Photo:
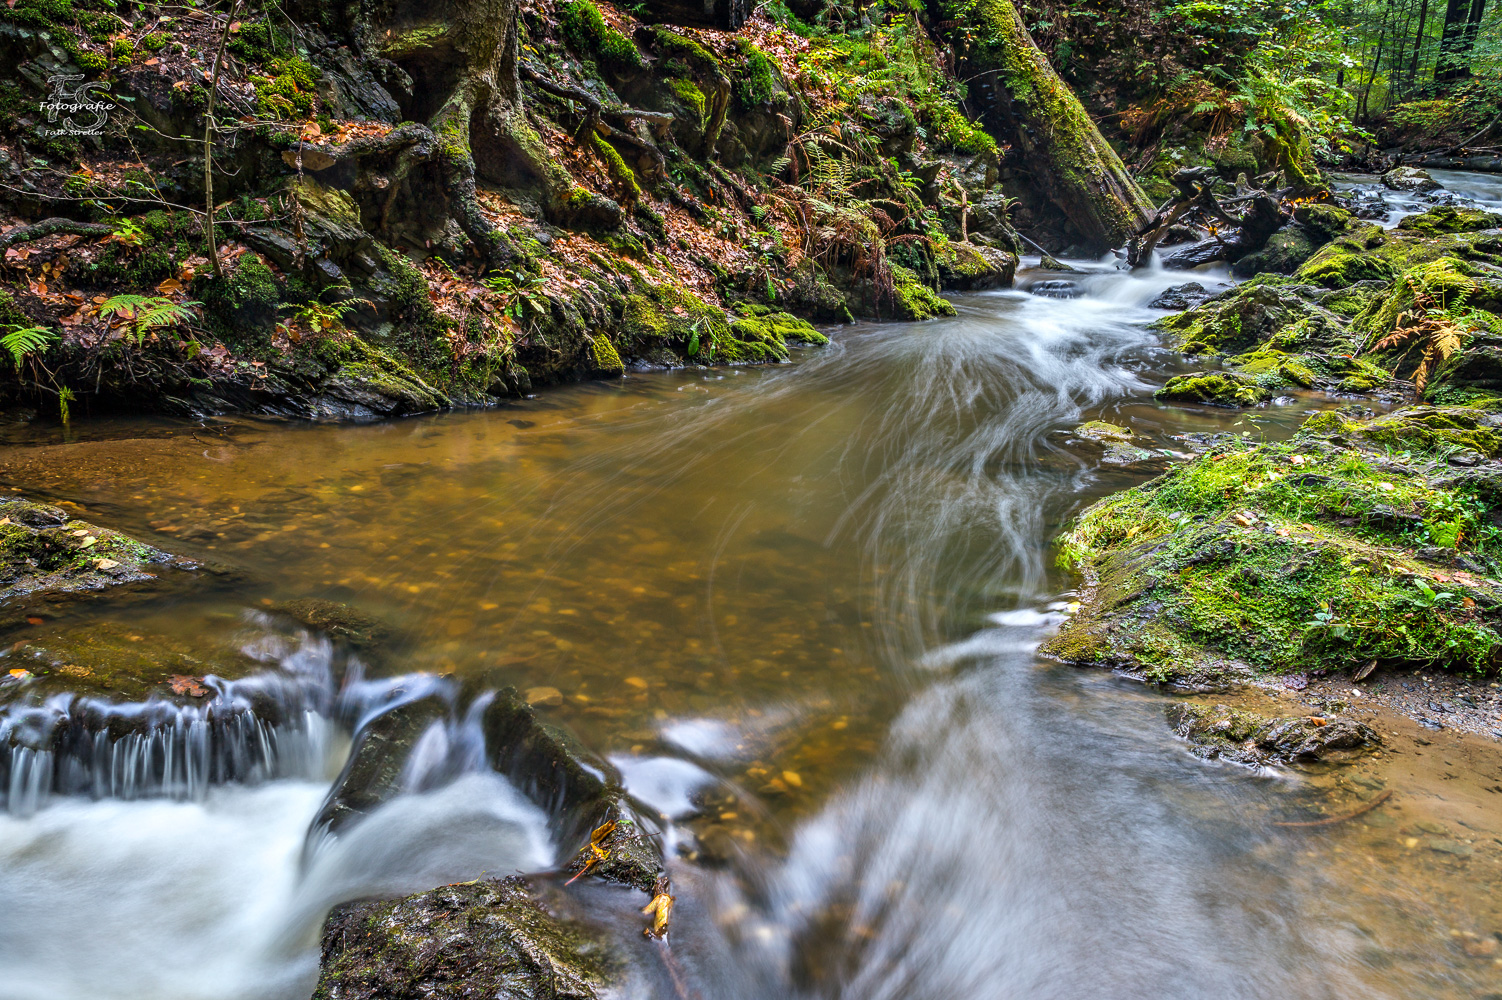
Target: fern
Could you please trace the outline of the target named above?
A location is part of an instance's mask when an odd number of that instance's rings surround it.
[[[163,296],[144,296],[132,294],[121,294],[110,298],[100,306],[99,312],[102,317],[117,316],[128,321],[138,345],[143,342],[146,335],[153,330],[185,325],[195,317],[190,308],[200,304],[196,302],[177,303]]]
[[[25,359],[33,353],[44,353],[50,343],[58,339],[58,335],[49,328],[42,326],[23,327],[13,326],[0,338],[0,346],[9,351],[18,370]]]

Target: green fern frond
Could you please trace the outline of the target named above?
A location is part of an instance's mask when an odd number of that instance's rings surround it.
[[[52,342],[59,338],[50,328],[42,326],[25,327],[13,326],[0,338],[0,346],[11,353],[17,370],[26,357],[33,353],[43,353]]]

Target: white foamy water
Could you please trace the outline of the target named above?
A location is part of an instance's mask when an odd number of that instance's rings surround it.
[[[400,798],[319,851],[303,874],[299,864],[307,829],[329,789],[322,783],[283,780],[254,787],[225,786],[212,789],[199,801],[58,800],[29,819],[0,815],[0,1000],[284,1000],[309,996],[316,978],[319,928],[328,909],[343,900],[415,891],[456,880],[542,869],[553,861],[542,814],[498,777],[475,774],[438,791]]]

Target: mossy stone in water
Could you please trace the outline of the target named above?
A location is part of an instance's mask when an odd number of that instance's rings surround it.
[[[1197,404],[1227,407],[1252,407],[1272,399],[1272,392],[1246,376],[1231,372],[1210,372],[1174,377],[1153,394],[1161,402]]]
[[[18,499],[0,500],[0,603],[31,594],[59,594],[101,590],[109,587],[155,579],[154,567],[196,569],[196,563],[168,554],[113,530],[76,520],[60,508]]]
[[[1224,759],[1251,766],[1259,766],[1276,763],[1307,763],[1344,757],[1381,745],[1380,736],[1368,726],[1353,720],[1337,717],[1266,717],[1222,705],[1210,706],[1181,701],[1166,708],[1167,720],[1177,735],[1189,742],[1194,753],[1206,759]]]
[[[1416,407],[1365,420],[1325,413],[1310,420],[1291,443],[1255,444],[1232,441],[1142,486],[1116,494],[1087,509],[1061,540],[1061,562],[1084,576],[1084,605],[1042,651],[1071,662],[1126,669],[1148,679],[1203,690],[1264,671],[1353,669],[1373,660],[1494,674],[1502,664],[1502,590],[1495,569],[1502,550],[1484,528],[1502,509],[1502,472],[1484,458],[1502,446],[1498,414],[1460,408]],[[1438,568],[1419,552],[1437,545],[1452,551],[1459,571]]]
[[[519,876],[448,885],[399,900],[354,902],[335,909],[324,925],[321,973],[312,1000],[401,1000],[405,998],[484,998],[492,1000],[592,1000],[605,994],[620,965],[601,937],[581,925],[550,913]]]

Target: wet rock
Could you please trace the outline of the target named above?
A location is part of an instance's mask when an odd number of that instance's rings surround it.
[[[1198,404],[1232,408],[1257,406],[1270,400],[1274,394],[1243,374],[1228,372],[1203,372],[1174,377],[1154,393],[1155,398],[1163,402],[1186,404]]]
[[[1081,297],[1084,293],[1076,282],[1062,279],[1050,279],[1029,284],[1025,289],[1029,293],[1038,296],[1059,299],[1072,299]]]
[[[1170,725],[1178,736],[1190,742],[1194,753],[1207,759],[1224,759],[1251,766],[1279,763],[1304,763],[1345,758],[1380,745],[1380,736],[1368,726],[1346,718],[1302,717],[1282,717],[1268,718],[1222,705],[1211,706],[1181,701],[1167,707],[1166,714]]]
[[[350,646],[361,649],[378,646],[388,642],[394,637],[396,630],[389,624],[343,603],[319,599],[300,599],[279,604],[270,608],[273,612],[284,615],[309,628],[347,642]]]
[[[198,569],[198,564],[146,545],[118,532],[73,518],[60,508],[18,499],[0,499],[0,602],[7,602],[26,595],[58,595],[101,590],[118,585],[153,580],[161,569]]]
[[[520,877],[451,884],[399,900],[354,902],[335,909],[324,925],[320,978],[313,994],[314,1000],[416,1000],[420,998],[484,998],[488,1000],[594,1000],[602,995],[620,963],[595,932],[549,912]]]
[[[628,799],[615,768],[589,751],[568,731],[541,721],[512,688],[498,693],[486,710],[481,721],[491,766],[546,811],[559,842],[578,852],[568,869],[576,872],[588,866],[591,875],[650,891],[664,868],[660,847],[642,812]],[[589,865],[592,854],[588,847],[592,831],[613,820],[617,826],[602,844],[609,857]]]
[[[1102,421],[1091,421],[1074,428],[1073,434],[1085,440],[1100,444],[1105,450],[1101,460],[1105,463],[1126,465],[1158,458],[1158,453],[1136,446],[1133,432],[1128,428]]]
[[[1426,192],[1439,190],[1442,186],[1431,177],[1427,171],[1421,168],[1409,167],[1398,167],[1382,175],[1382,184],[1390,190],[1409,192]]]
[[[435,693],[404,704],[371,720],[356,733],[348,761],[309,829],[307,843],[309,850],[329,835],[337,835],[348,826],[407,789],[403,777],[415,746],[429,727],[447,717],[450,707],[447,698]]]
[[[1191,281],[1165,289],[1148,304],[1149,308],[1180,311],[1194,307],[1211,298],[1214,293],[1198,282]]]

